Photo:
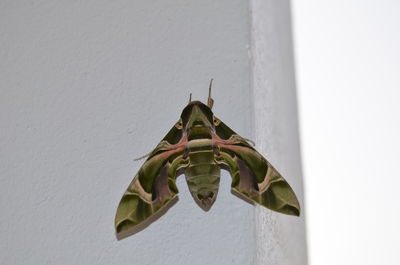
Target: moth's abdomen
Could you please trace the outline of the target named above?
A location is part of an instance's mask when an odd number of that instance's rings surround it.
[[[215,201],[218,191],[220,179],[220,168],[214,161],[214,154],[212,150],[204,150],[200,151],[190,152],[189,155],[190,165],[185,169],[185,174],[189,189],[193,197],[200,207],[205,210],[209,210]]]
[[[213,197],[212,195],[218,191],[219,181],[220,177],[219,175],[220,173],[219,166],[212,164],[199,164],[197,165],[193,165],[188,167],[186,171],[186,179],[190,189],[192,193],[197,194],[200,199],[207,197]]]

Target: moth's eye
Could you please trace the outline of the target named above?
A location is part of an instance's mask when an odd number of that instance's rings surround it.
[[[221,122],[222,121],[217,118],[215,117],[214,116],[213,121],[215,126],[218,126]]]
[[[175,127],[178,129],[182,129],[183,124],[181,123],[183,122],[179,121],[175,124]]]

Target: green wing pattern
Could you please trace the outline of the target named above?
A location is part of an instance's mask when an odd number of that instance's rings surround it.
[[[287,182],[275,168],[243,138],[237,134],[227,126],[220,121],[216,128],[217,134],[222,136],[217,143],[220,153],[216,158],[218,164],[223,168],[229,171],[232,177],[232,192],[242,198],[248,201],[257,203],[265,207],[278,212],[286,214],[300,216],[300,206],[298,201],[294,192]]]
[[[176,177],[182,173],[180,169],[186,167],[188,161],[182,158],[184,148],[173,145],[166,140],[169,140],[175,144],[175,137],[169,137],[172,135],[176,136],[176,132],[170,134],[177,129],[173,127],[170,132],[157,146],[151,153],[133,180],[128,187],[121,200],[117,209],[115,220],[115,225],[117,236],[120,239],[140,231],[156,220],[170,208],[177,200],[177,196],[178,190],[175,184]]]
[[[218,190],[220,168],[228,170],[232,177],[232,192],[247,201],[258,204],[275,211],[291,215],[300,216],[300,206],[295,194],[287,182],[275,168],[243,138],[214,116],[210,108],[202,103],[195,101],[188,104],[183,111],[180,119],[151,153],[125,192],[118,206],[115,221],[115,226],[118,240],[140,231],[156,220],[172,206],[177,200],[178,190],[175,183],[178,176],[185,172],[189,188],[196,202],[203,203],[203,209],[208,210],[214,201]]]

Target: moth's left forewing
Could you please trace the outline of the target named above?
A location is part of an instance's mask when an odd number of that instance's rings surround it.
[[[222,135],[225,139],[229,135],[229,139],[223,140],[221,136],[218,146],[221,154],[216,159],[222,168],[226,169],[231,173],[232,179],[232,189],[233,193],[245,199],[259,204],[272,210],[291,215],[300,215],[300,205],[294,192],[288,183],[274,167],[243,138],[234,132],[227,126],[223,124],[230,131],[222,130]]]

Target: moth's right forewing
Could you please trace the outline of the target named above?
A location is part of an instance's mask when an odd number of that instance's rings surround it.
[[[176,145],[175,142],[179,142],[181,135],[173,127],[167,135],[150,154],[148,158],[139,170],[135,177],[128,187],[121,200],[117,209],[115,220],[115,225],[117,236],[120,239],[140,231],[156,220],[172,206],[177,200],[177,196],[178,191],[175,184],[176,177],[182,173],[182,169],[186,167],[188,162],[183,156],[185,146]],[[174,142],[172,145],[168,140]]]

